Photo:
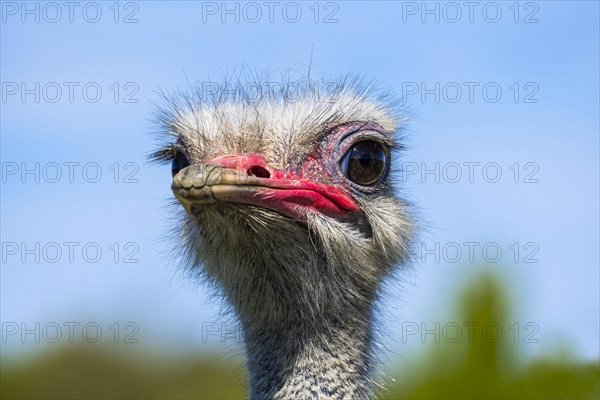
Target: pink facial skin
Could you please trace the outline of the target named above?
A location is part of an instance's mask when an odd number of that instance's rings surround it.
[[[249,204],[273,210],[302,221],[306,220],[307,210],[320,213],[329,217],[342,217],[349,213],[359,212],[360,208],[357,202],[348,194],[338,187],[313,182],[294,171],[287,171],[275,169],[268,166],[263,156],[254,154],[236,154],[213,158],[205,163],[219,167],[218,172],[222,177],[219,183],[208,187],[214,199],[219,201],[235,203]]]
[[[258,154],[234,154],[216,157],[208,160],[202,165],[191,165],[174,177],[172,188],[176,196],[183,204],[188,211],[195,207],[218,202],[238,203],[259,206],[305,222],[309,211],[335,218],[342,218],[350,214],[361,212],[360,205],[351,194],[350,188],[339,170],[339,160],[348,147],[345,138],[360,130],[381,131],[380,127],[374,124],[364,123],[358,123],[340,126],[328,133],[326,140],[309,155],[300,167],[292,169],[277,169],[268,165],[264,157]],[[335,184],[319,183],[324,179]]]

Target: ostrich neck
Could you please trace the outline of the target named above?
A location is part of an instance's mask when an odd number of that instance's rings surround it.
[[[317,261],[313,259],[305,265],[294,265],[283,274],[268,272],[283,270],[283,265],[273,268],[261,268],[261,290],[256,286],[242,294],[240,306],[252,303],[259,306],[241,313],[241,321],[244,331],[249,377],[249,391],[251,400],[276,399],[368,399],[371,390],[372,330],[372,297],[358,294],[350,281],[337,280],[325,271],[336,271],[322,259]],[[298,271],[313,272],[307,276]]]
[[[249,379],[249,396],[251,400],[276,399],[368,399],[371,392],[373,306],[378,288],[376,278],[370,275],[367,268],[349,264],[356,259],[334,249],[330,251],[308,237],[303,227],[293,230],[285,220],[282,227],[274,226],[273,230],[287,231],[287,235],[270,237],[266,240],[252,231],[241,231],[236,238],[236,251],[231,251],[229,246],[230,238],[214,245],[217,251],[207,252],[211,256],[205,266],[219,281],[229,302],[234,309],[243,329]],[[215,233],[212,237],[227,237]]]
[[[246,331],[246,341],[250,386],[250,399],[368,399],[370,390],[371,344],[369,323],[359,324],[354,321],[324,321],[319,324],[309,326],[299,323],[288,326],[254,328]]]

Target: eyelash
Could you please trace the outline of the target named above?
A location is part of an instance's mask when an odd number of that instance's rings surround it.
[[[394,141],[380,133],[375,131],[370,130],[366,131],[363,132],[359,131],[351,133],[343,138],[342,138],[338,147],[341,157],[355,144],[361,141],[371,140],[377,142],[386,147],[389,154],[400,148]]]
[[[151,161],[159,163],[167,163],[169,162],[173,159],[174,155],[171,147],[169,146],[155,152],[151,153],[148,157]]]

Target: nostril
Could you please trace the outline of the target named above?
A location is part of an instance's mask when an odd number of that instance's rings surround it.
[[[270,178],[270,172],[266,169],[260,166],[253,166],[247,170],[247,175],[262,178]]]

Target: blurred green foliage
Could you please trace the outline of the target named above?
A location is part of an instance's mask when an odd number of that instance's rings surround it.
[[[427,338],[432,341],[427,354],[415,360],[405,361],[411,368],[403,368],[404,376],[395,377],[394,382],[386,384],[386,390],[382,390],[380,398],[388,399],[600,399],[600,363],[578,363],[564,350],[525,364],[519,356],[517,343],[526,344],[534,339],[533,330],[523,331],[524,324],[516,326],[510,318],[510,307],[507,291],[500,280],[486,271],[468,285],[460,296],[456,313],[450,321],[462,328],[462,334],[457,341],[456,330],[442,338],[438,344],[429,334]],[[502,334],[497,331],[495,327],[500,327]]]
[[[178,399],[245,399],[245,371],[242,363],[230,360],[224,360],[214,355],[203,355],[202,357],[177,359],[163,358],[153,355],[135,357],[135,353],[123,354],[105,346],[88,344],[66,346],[23,365],[4,365],[0,375],[1,399]]]
[[[68,345],[28,362],[13,363],[3,360],[0,379],[2,399],[73,399],[110,398],[147,399],[245,399],[246,374],[241,360],[229,360],[209,355],[195,358],[173,359],[150,355],[142,357],[98,345]],[[427,353],[414,360],[405,360],[402,372],[385,382],[377,397],[381,399],[593,399],[600,398],[600,363],[576,363],[564,352],[551,355],[546,358],[527,363],[521,362],[515,340],[492,340],[499,335],[482,335],[482,329],[473,329],[473,335],[463,334],[458,340],[433,340]],[[461,295],[455,315],[449,321],[473,323],[473,327],[479,328],[491,323],[504,327],[511,325],[506,291],[499,280],[487,273],[468,285]]]

